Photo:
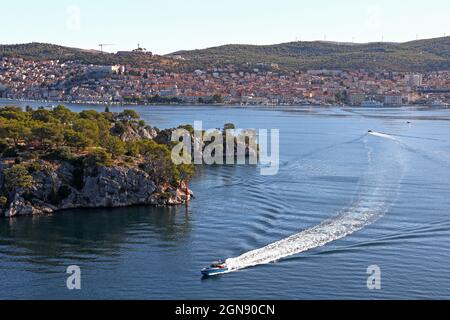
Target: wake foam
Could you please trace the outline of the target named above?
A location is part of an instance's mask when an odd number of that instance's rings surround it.
[[[408,138],[425,140],[434,141],[441,141],[443,140],[436,139],[419,137],[402,135],[392,135],[383,133],[375,132],[371,132],[370,135],[378,137],[395,141],[397,144],[406,150],[415,154],[417,154],[428,160],[447,166],[450,164],[450,155],[446,152],[441,149],[432,151],[434,150],[425,149],[421,147],[413,146],[412,144],[401,141],[394,137],[403,137]]]
[[[386,158],[384,153],[374,154],[373,148],[368,146],[366,139],[365,142],[368,158],[368,169],[360,183],[358,195],[349,207],[345,208],[335,217],[283,240],[271,244],[263,248],[248,252],[238,257],[227,259],[227,265],[234,271],[241,269],[272,262],[316,248],[321,247],[329,243],[340,239],[359,231],[381,218],[389,209],[396,198],[402,174],[402,168],[396,158],[399,154],[397,144],[390,144],[395,149],[390,151],[389,164],[386,164]]]
[[[392,140],[397,141],[397,139],[391,135],[386,134],[378,132],[369,132],[370,135],[379,137]]]

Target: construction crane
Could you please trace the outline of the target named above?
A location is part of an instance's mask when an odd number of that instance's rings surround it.
[[[103,51],[104,47],[109,46],[113,46],[116,44],[99,44],[99,46],[101,50],[102,54],[104,50]]]

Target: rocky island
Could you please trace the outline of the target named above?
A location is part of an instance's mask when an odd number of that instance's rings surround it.
[[[33,110],[29,108],[25,111],[17,107],[5,107],[0,109],[0,216],[7,217],[48,214],[63,210],[77,208],[91,208],[120,207],[142,205],[178,205],[190,200],[192,193],[185,184],[183,178],[191,176],[195,170],[193,165],[176,165],[171,161],[170,144],[167,130],[161,131],[145,124],[136,112],[128,109],[121,113],[101,112],[90,110],[77,113],[71,111],[63,106],[59,106],[51,110],[43,109]]]

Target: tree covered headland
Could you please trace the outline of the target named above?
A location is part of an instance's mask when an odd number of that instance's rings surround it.
[[[18,107],[6,107],[0,108],[0,157],[2,165],[4,188],[12,190],[17,187],[26,188],[32,184],[30,173],[34,170],[38,159],[53,162],[70,162],[78,167],[107,166],[129,166],[138,167],[146,172],[158,183],[165,183],[176,184],[182,177],[193,175],[194,167],[190,165],[184,165],[176,166],[171,160],[170,145],[148,137],[150,131],[156,137],[160,130],[148,127],[135,111],[127,110],[120,113],[102,112],[87,110],[80,113],[73,112],[63,106],[59,106],[51,110],[43,109],[33,110],[29,107],[24,111]],[[0,202],[5,201],[4,195],[8,194],[8,190],[2,190]],[[141,132],[148,133],[143,135],[139,136]]]

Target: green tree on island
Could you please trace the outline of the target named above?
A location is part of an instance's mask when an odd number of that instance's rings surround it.
[[[147,139],[129,140],[125,141],[120,138],[127,132],[138,132],[146,127],[145,121],[140,120],[139,114],[133,110],[125,110],[121,113],[98,112],[94,110],[86,110],[76,114],[63,106],[58,106],[52,110],[42,109],[33,110],[29,108],[25,111],[16,107],[8,107],[0,108],[0,159],[10,158],[16,163],[20,163],[4,170],[6,184],[9,189],[16,187],[26,188],[32,185],[32,179],[27,170],[39,159],[52,159],[52,161],[77,161],[85,166],[111,166],[115,164],[131,163],[142,163],[148,173],[153,175],[159,182],[175,183],[180,177],[181,173],[190,175],[194,174],[194,166],[186,166],[178,167],[171,162],[170,144],[159,143]]]
[[[33,186],[33,177],[29,174],[28,170],[25,166],[21,165],[15,165],[10,168],[4,171],[5,179],[5,184],[6,188],[10,191],[16,188],[28,189]]]

